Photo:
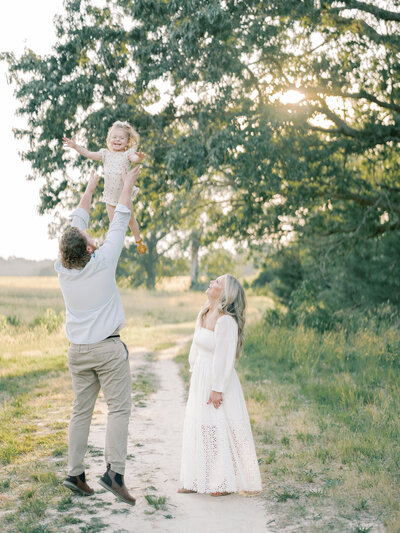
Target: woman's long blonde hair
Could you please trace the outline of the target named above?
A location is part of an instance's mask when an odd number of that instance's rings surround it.
[[[217,309],[220,315],[228,315],[233,317],[237,323],[238,327],[238,340],[236,354],[236,359],[238,359],[242,350],[244,337],[245,314],[247,303],[246,296],[243,288],[237,279],[230,274],[225,274],[224,287],[217,303]],[[204,317],[209,310],[210,306],[208,301],[200,313],[200,323],[202,323]]]
[[[128,142],[126,150],[134,146],[136,147],[139,143],[139,135],[137,132],[128,122],[116,121],[109,129],[107,137],[107,146],[111,152],[112,150],[110,142],[112,130],[116,128],[121,128],[127,133],[128,137]]]

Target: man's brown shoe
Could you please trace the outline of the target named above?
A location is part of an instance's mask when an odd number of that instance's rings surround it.
[[[85,472],[84,472],[78,476],[69,476],[64,480],[63,485],[73,491],[81,494],[87,496],[94,495],[94,490],[87,485],[85,477]]]
[[[124,483],[124,476],[111,470],[112,469],[108,468],[104,475],[100,478],[99,482],[103,487],[111,492],[118,498],[122,501],[126,503],[134,506],[136,501],[134,497],[130,495]]]

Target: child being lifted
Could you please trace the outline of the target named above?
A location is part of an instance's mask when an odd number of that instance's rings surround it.
[[[96,152],[92,152],[77,144],[74,139],[63,138],[64,146],[68,148],[73,148],[80,154],[85,157],[97,161],[103,161],[104,167],[104,190],[102,199],[106,204],[110,224],[113,218],[116,205],[123,186],[122,173],[124,169],[129,170],[131,163],[140,163],[144,160],[146,156],[141,150],[135,151],[138,145],[139,139],[139,135],[131,125],[126,122],[116,121],[109,130],[107,138],[107,149],[103,148]],[[137,221],[132,210],[129,226],[134,236],[137,247],[140,254],[144,254],[147,250],[146,246],[143,242]],[[133,187],[132,200],[135,198],[139,190],[139,187]]]

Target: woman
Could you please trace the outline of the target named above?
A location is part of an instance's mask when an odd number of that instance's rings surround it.
[[[207,291],[208,302],[199,314],[189,357],[190,369],[192,373],[188,400],[186,408],[183,436],[183,448],[181,466],[181,476],[182,488],[177,491],[183,493],[195,492],[221,496],[240,491],[252,491],[261,490],[261,478],[245,402],[239,380],[234,368],[235,361],[240,354],[243,342],[246,300],[243,288],[237,280],[228,273],[212,281]]]

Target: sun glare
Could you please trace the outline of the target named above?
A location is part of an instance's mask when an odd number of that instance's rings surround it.
[[[283,104],[296,104],[300,102],[300,101],[304,99],[304,94],[300,93],[299,91],[293,90],[289,90],[280,96],[279,99]]]

